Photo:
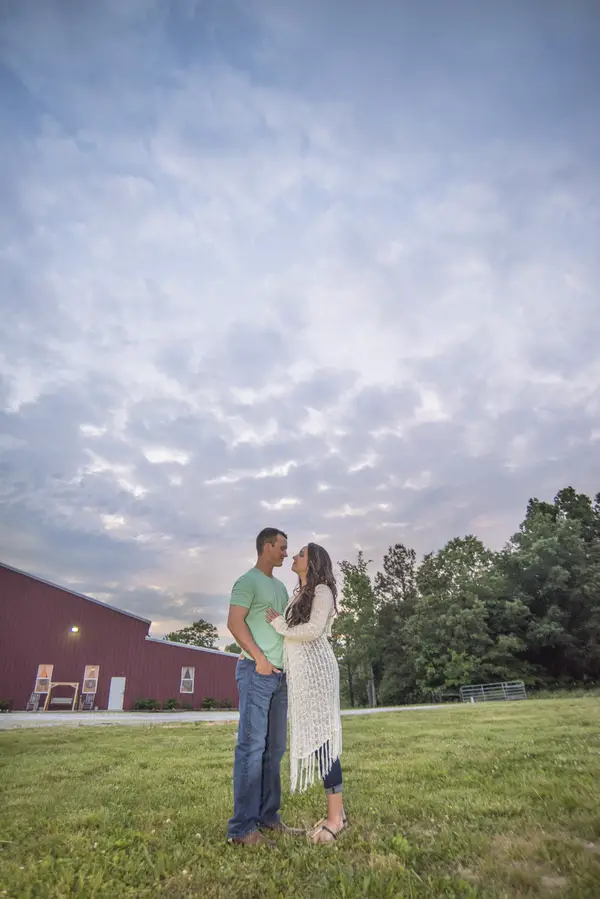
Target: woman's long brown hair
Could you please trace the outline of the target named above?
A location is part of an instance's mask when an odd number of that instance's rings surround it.
[[[294,626],[308,622],[311,615],[315,590],[318,585],[324,584],[332,591],[334,603],[334,608],[337,613],[337,588],[330,556],[324,548],[314,543],[309,543],[307,547],[308,552],[307,583],[303,586],[300,581],[296,587],[293,596],[294,600],[286,612],[286,621],[289,626]]]

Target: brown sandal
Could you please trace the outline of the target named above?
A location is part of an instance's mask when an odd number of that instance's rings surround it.
[[[344,818],[342,826],[338,832],[334,831],[325,824],[321,824],[316,828],[313,831],[310,836],[311,840],[314,844],[328,844],[337,841],[339,835],[347,829],[347,819]],[[318,839],[319,835],[325,832],[331,835],[332,839]]]
[[[322,818],[310,829],[307,832],[307,836],[311,837],[315,835],[317,831],[321,829],[327,819],[326,818]],[[346,814],[344,810],[342,821],[343,821],[343,825],[342,829],[348,826],[349,822]]]

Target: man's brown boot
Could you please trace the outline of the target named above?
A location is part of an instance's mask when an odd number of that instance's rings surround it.
[[[265,840],[257,829],[242,837],[232,837],[228,838],[228,843],[233,845],[254,846],[266,846],[270,847],[274,845],[272,842]]]

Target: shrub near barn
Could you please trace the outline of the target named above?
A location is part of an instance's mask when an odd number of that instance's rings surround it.
[[[164,711],[194,711],[193,705],[189,702],[179,703],[177,699],[172,698],[165,701],[162,705],[158,700],[150,698],[140,698],[135,701],[133,711],[147,711],[151,712]],[[205,711],[210,710],[229,710],[233,709],[233,704],[230,699],[226,698],[220,700],[216,700],[210,697],[205,697],[202,701],[199,710]]]

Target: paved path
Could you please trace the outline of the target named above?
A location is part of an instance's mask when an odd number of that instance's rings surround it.
[[[230,723],[238,721],[238,711],[164,712],[143,713],[137,712],[78,712],[60,711],[58,712],[17,712],[0,714],[0,730],[5,730],[21,728],[63,726],[134,725],[161,725],[179,723],[210,722]],[[440,705],[390,707],[371,709],[357,709],[341,711],[343,716],[439,709]]]

